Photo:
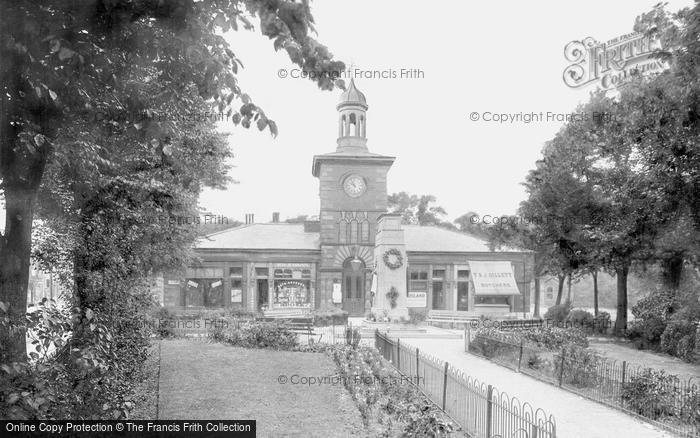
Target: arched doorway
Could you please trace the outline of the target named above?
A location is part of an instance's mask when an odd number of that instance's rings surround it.
[[[343,306],[343,310],[347,311],[350,316],[364,316],[365,306],[365,265],[363,261],[355,271],[351,263],[354,257],[345,260],[343,264],[343,278],[342,282]]]

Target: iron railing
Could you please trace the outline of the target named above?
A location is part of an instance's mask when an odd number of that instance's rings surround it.
[[[491,385],[479,382],[446,362],[441,361],[415,348],[375,331],[375,347],[397,370],[416,384],[433,402],[439,406],[471,436],[482,438],[556,438],[556,424],[554,418],[543,411],[497,390]]]
[[[624,411],[647,421],[661,428],[685,437],[700,437],[700,389],[692,378],[684,379],[623,361],[614,361],[580,347],[569,347],[555,352],[522,341],[518,343],[477,333],[473,340],[467,340],[466,345],[468,351],[496,363],[555,385],[587,398]]]

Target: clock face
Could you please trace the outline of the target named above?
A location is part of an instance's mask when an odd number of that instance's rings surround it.
[[[346,194],[351,197],[359,197],[364,193],[366,189],[366,185],[364,179],[358,175],[351,175],[345,179],[343,184],[343,188]]]

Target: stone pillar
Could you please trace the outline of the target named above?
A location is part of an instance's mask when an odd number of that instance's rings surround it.
[[[377,277],[376,292],[373,302],[372,311],[378,319],[383,317],[385,310],[390,319],[408,318],[407,297],[406,272],[407,260],[404,237],[404,232],[401,226],[401,216],[397,214],[383,214],[378,219],[378,227],[375,241],[374,256],[376,263],[376,273]],[[400,266],[393,269],[384,262],[384,254],[391,250],[399,251],[400,257],[391,256],[391,262],[400,262]],[[390,299],[386,296],[393,286],[399,294],[396,300],[396,307],[392,308]]]

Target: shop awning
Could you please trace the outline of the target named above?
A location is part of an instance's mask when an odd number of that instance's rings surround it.
[[[469,261],[470,269],[474,287],[475,295],[482,296],[486,295],[493,296],[503,296],[520,295],[515,279],[511,262],[505,261]]]

